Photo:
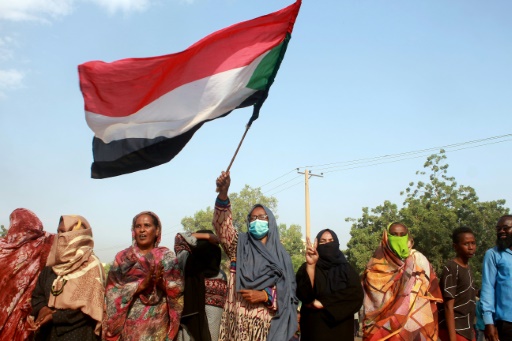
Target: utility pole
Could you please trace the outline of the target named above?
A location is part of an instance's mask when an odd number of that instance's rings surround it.
[[[310,215],[309,190],[309,178],[312,176],[323,177],[323,172],[319,175],[310,173],[307,168],[306,168],[304,172],[299,172],[299,168],[297,168],[298,175],[299,174],[304,174],[305,176],[305,207],[306,229],[306,238],[309,239],[310,237]]]

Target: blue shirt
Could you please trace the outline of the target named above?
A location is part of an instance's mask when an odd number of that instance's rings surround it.
[[[483,273],[481,295],[483,318],[485,325],[494,324],[494,321],[500,320],[512,322],[512,251],[508,249],[501,251],[496,247],[486,251],[483,263]]]

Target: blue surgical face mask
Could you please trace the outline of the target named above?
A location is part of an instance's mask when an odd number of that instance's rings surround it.
[[[256,220],[249,223],[249,232],[254,238],[259,240],[266,236],[268,232],[269,228],[268,225],[268,221],[260,220]]]

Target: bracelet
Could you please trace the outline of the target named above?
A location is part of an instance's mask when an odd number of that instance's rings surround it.
[[[266,288],[263,290],[267,296],[267,300],[263,303],[268,307],[271,307],[273,304],[273,299],[272,290],[270,288]]]
[[[220,200],[217,196],[216,200],[216,204],[218,204],[220,206],[227,206],[230,202],[229,198],[226,200]]]

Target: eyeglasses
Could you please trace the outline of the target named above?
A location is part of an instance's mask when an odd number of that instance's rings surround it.
[[[502,228],[505,232],[511,229],[512,227],[512,226],[503,225],[501,226],[496,226],[496,231],[498,232],[502,230]]]
[[[249,217],[250,221],[261,220],[268,220],[268,215],[253,215]]]

